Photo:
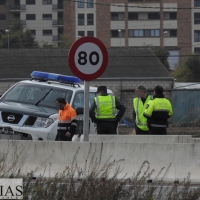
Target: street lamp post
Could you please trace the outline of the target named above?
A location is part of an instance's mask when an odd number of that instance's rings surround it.
[[[8,50],[9,48],[9,34],[10,30],[6,29],[5,31],[8,35]]]
[[[163,45],[165,48],[166,42],[165,44],[165,39],[168,32],[169,31],[165,31],[163,32],[164,34],[164,40]]]
[[[120,48],[121,46],[121,30],[119,28],[118,33],[119,31],[120,41]]]

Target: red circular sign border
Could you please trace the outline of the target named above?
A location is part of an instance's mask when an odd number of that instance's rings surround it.
[[[68,60],[69,66],[71,70],[76,76],[82,80],[89,81],[94,80],[100,76],[102,75],[106,68],[108,63],[108,53],[106,48],[102,42],[98,39],[94,37],[86,36],[77,40],[71,47],[68,54]],[[87,43],[90,42],[97,45],[100,49],[102,53],[103,57],[103,59],[101,67],[100,66],[99,70],[92,74],[85,74],[78,70],[75,63],[74,58],[76,51],[80,45],[85,44],[83,43]]]

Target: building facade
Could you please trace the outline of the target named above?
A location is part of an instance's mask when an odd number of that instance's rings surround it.
[[[63,18],[63,0],[0,0],[0,14],[0,30],[2,33],[5,29],[9,30],[11,25],[13,24],[15,19],[20,19],[23,26],[24,30],[29,29],[32,33],[32,34],[42,47],[42,45],[57,47],[60,40],[60,35],[63,35],[63,25],[64,27]]]
[[[200,52],[200,13],[198,9],[200,6],[200,0],[122,0],[94,0],[92,7],[92,0],[85,1],[81,0],[79,2],[73,1],[65,1],[64,6],[74,10],[73,17],[75,20],[75,25],[67,27],[68,20],[64,20],[64,30],[65,34],[71,31],[72,33],[71,39],[75,41],[80,36],[93,35],[100,39],[108,47],[132,47],[149,45],[165,47],[167,48],[170,54],[169,61],[171,65],[175,65],[178,61],[180,55],[187,55],[196,52]],[[70,18],[70,13],[65,11],[66,19]]]
[[[65,35],[72,43],[80,37],[85,36],[94,36],[102,40],[106,47],[132,47],[148,45],[167,47],[171,55],[175,56],[191,54],[193,52],[200,52],[200,12],[198,8],[200,8],[200,0],[112,0],[81,0],[77,1],[73,0],[70,1],[66,0],[0,0],[0,31],[2,32],[9,28],[15,18],[20,19],[24,29],[30,29],[32,33],[40,44],[46,44],[55,47],[59,47],[60,36]]]

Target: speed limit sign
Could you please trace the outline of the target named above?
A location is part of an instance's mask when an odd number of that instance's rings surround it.
[[[108,55],[107,50],[103,43],[98,39],[94,37],[87,36],[79,39],[71,46],[68,56],[68,60],[70,68],[73,73],[74,74],[81,79],[87,81],[93,80],[97,78],[102,75],[105,70],[107,66],[108,60]]]
[[[89,141],[89,87],[89,81],[93,80],[97,78],[102,75],[105,70],[107,66],[108,60],[108,55],[107,50],[102,42],[98,39],[94,37],[92,37],[87,36],[79,39],[72,45],[69,51],[68,58],[69,65],[71,70],[73,74],[80,78],[82,80],[84,80],[84,106],[83,127],[84,141]]]

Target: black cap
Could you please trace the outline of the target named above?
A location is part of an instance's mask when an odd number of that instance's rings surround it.
[[[107,93],[107,87],[105,86],[99,86],[97,89],[97,93],[102,92]]]
[[[163,94],[163,87],[158,85],[158,86],[155,87],[154,90],[156,94]]]

